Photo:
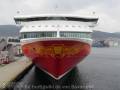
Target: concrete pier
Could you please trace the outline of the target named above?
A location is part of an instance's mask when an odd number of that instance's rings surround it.
[[[0,90],[3,89],[5,89],[9,84],[11,82],[15,79],[23,72],[32,65],[32,63],[28,58],[24,57],[21,58],[21,59],[9,64],[5,66],[0,68]]]

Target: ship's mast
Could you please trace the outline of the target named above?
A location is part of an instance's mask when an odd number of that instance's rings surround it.
[[[58,9],[58,5],[56,3],[55,8],[55,10]]]
[[[58,10],[58,4],[55,4],[54,9],[55,12],[59,11]]]

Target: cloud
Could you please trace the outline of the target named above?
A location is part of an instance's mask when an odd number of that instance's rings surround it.
[[[91,13],[91,12],[95,11],[99,17],[99,23],[97,27],[96,28],[97,30],[113,32],[116,31],[114,32],[120,31],[119,27],[120,25],[119,23],[120,19],[120,11],[119,13],[120,7],[120,0],[87,0],[18,0],[1,0],[0,7],[0,24],[15,24],[13,18],[17,13],[15,12],[20,11],[20,14],[37,14],[42,13],[58,11],[55,13],[62,12],[66,13],[74,11],[75,13],[79,13],[79,11],[87,12]],[[55,8],[56,7],[58,8]]]
[[[112,8],[112,10],[109,10],[106,5],[102,4],[104,3],[99,4],[101,3],[95,5],[91,5],[91,6],[81,9],[79,10],[81,11],[76,11],[77,13],[82,12],[87,12],[92,13],[93,11],[96,12],[96,13],[99,18],[98,24],[97,27],[94,28],[97,30],[111,32],[118,32],[119,31],[120,33],[119,25],[120,27],[119,19],[120,21],[120,16],[119,18],[120,12],[118,12],[120,7],[116,6],[116,9],[114,6],[115,10]]]

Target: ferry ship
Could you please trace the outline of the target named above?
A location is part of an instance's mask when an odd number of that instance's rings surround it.
[[[90,52],[92,41],[91,36],[93,27],[95,27],[97,23],[98,19],[98,17],[94,15],[83,15],[65,14],[42,14],[38,15],[23,15],[15,16],[14,19],[17,25],[22,25],[22,29],[20,30],[21,38],[21,42],[23,53],[32,60],[32,61],[37,67],[45,72],[49,75],[56,79],[60,79],[61,78],[71,70],[89,54]]]

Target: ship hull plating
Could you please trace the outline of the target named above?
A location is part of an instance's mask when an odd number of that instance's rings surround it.
[[[27,57],[31,58],[31,59],[36,66],[47,73],[48,74],[56,79],[60,79],[63,76],[74,67],[81,61],[89,54],[90,50],[90,45],[87,43],[81,41],[67,40],[46,40],[40,41],[42,40],[38,41],[40,40],[33,42],[24,44],[23,46],[22,44],[22,48],[24,53]]]

